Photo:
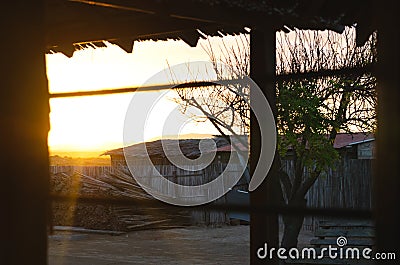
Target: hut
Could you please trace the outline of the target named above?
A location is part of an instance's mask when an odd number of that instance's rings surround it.
[[[336,138],[334,145],[335,149],[339,151],[343,159],[375,159],[375,138],[373,134],[363,133],[348,134],[346,133],[339,133]]]
[[[116,169],[121,169],[128,172],[127,165],[125,156],[130,156],[129,162],[137,165],[144,164],[147,157],[151,160],[152,164],[158,171],[164,177],[174,182],[184,185],[199,185],[211,181],[220,175],[225,169],[230,160],[231,156],[237,157],[239,153],[244,153],[248,152],[248,148],[237,140],[231,145],[226,138],[217,136],[211,139],[205,139],[214,141],[215,145],[208,141],[200,150],[200,146],[203,139],[163,139],[135,144],[127,147],[107,151],[102,155],[109,155],[111,159],[111,166]],[[185,159],[197,159],[201,155],[210,156],[210,163],[206,165],[200,170],[186,170],[188,165],[183,168],[175,165],[170,159],[180,162],[181,165],[185,163]],[[249,178],[244,175],[232,189],[248,190]],[[247,141],[247,136],[240,136],[243,140]],[[149,171],[144,168],[144,172]],[[143,173],[145,178],[147,173]]]
[[[357,159],[375,159],[375,136],[371,133],[367,133],[360,132],[356,133],[337,133],[333,146],[338,152],[342,160]],[[290,146],[285,155],[284,160],[293,160],[294,151]]]
[[[232,156],[237,157],[239,153],[243,153],[248,152],[248,148],[237,140],[233,140],[231,145],[226,137],[217,137],[205,139],[162,139],[148,142],[144,142],[125,147],[107,151],[102,155],[110,155],[112,168],[117,172],[129,172],[127,164],[127,155],[129,158],[129,163],[139,165],[140,171],[135,171],[134,173],[146,178],[154,178],[155,174],[154,169],[165,178],[175,183],[187,186],[200,185],[211,181],[218,177],[226,168]],[[197,224],[212,226],[224,224],[228,224],[231,222],[229,212],[225,211],[192,210],[191,213],[191,220],[192,224],[199,225]],[[215,201],[215,203],[225,203],[228,199],[232,197],[232,193],[238,190],[247,192],[249,180],[247,174],[243,174],[238,181],[227,194]],[[210,163],[198,170],[191,168],[191,171],[187,169],[188,164],[184,164],[187,159],[197,159],[201,155],[210,156]],[[166,192],[174,197],[174,190],[170,190],[166,186]],[[241,169],[241,165],[233,165],[233,168]],[[180,166],[174,165],[177,161],[185,166]],[[247,136],[241,136],[241,139],[247,141]],[[151,166],[146,162],[149,157],[151,161]],[[196,162],[196,167],[200,165]]]
[[[115,167],[122,166],[126,166],[124,151],[128,156],[135,157],[139,164],[141,160],[148,156],[154,164],[158,165],[165,164],[171,164],[166,155],[177,157],[183,155],[187,158],[192,159],[198,158],[202,153],[207,154],[216,153],[212,163],[218,163],[227,162],[232,152],[231,147],[227,139],[223,137],[215,137],[211,139],[163,139],[135,144],[127,147],[107,151],[102,155],[109,155],[111,159],[111,165]],[[248,148],[238,141],[237,146],[240,152],[247,152]],[[202,141],[203,149],[200,151],[200,144]],[[213,140],[215,144],[215,147],[209,140]],[[246,141],[248,140],[244,137],[241,137]],[[179,150],[175,147],[179,145]]]

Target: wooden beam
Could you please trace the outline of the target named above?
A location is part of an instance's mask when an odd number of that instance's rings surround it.
[[[94,18],[87,19],[83,18],[73,23],[68,22],[55,24],[48,23],[47,28],[47,45],[48,49],[60,47],[62,45],[94,41],[107,40],[114,41],[123,38],[135,40],[137,39],[168,38],[178,37],[186,31],[198,36],[194,29],[208,29],[215,30],[220,26],[196,22],[170,18],[155,18],[152,16],[144,18],[137,18],[134,16],[124,16],[119,18],[109,17],[105,17],[96,19]]]
[[[144,86],[132,87],[120,88],[99,90],[89,91],[62,92],[58,93],[54,93],[50,94],[50,98],[60,98],[73,97],[90,96],[107,95],[111,94],[130,93],[138,91],[143,92],[155,91],[172,89],[191,88],[196,88],[207,87],[223,83],[220,81],[197,81],[195,82],[189,82],[177,84],[165,84]],[[231,82],[236,80],[232,79]]]
[[[227,4],[230,1],[198,1],[176,0],[172,1],[164,0],[150,0],[146,1],[138,0],[97,0],[93,1],[81,0],[69,0],[94,5],[107,6],[111,9],[122,10],[138,10],[142,12],[152,13],[158,16],[166,16],[188,20],[219,24],[224,25],[232,25],[242,27],[256,25],[274,25],[277,29],[283,28],[284,25],[290,25],[306,29],[316,29],[321,30],[330,29],[338,32],[342,32],[345,26],[351,26],[358,22],[358,27],[362,29],[363,39],[368,36],[372,32],[370,29],[371,24],[363,15],[368,14],[370,1],[365,1],[364,5],[360,6],[357,2],[351,3],[345,0],[339,0],[340,3],[329,1],[324,1],[323,3],[312,1],[304,1],[299,3],[295,3],[291,1],[278,1],[271,3],[258,1],[251,3],[243,2]],[[336,19],[341,15],[342,19]]]
[[[155,14],[155,12],[132,7],[125,6],[123,5],[115,4],[99,1],[79,0],[68,0],[69,2],[73,2],[91,5],[92,6],[104,7],[109,8],[121,10],[128,11],[138,12],[148,14]]]
[[[159,22],[159,27],[152,30],[158,32],[172,32],[174,27],[168,29],[160,19],[173,19],[181,21],[182,23],[189,22],[199,23],[203,25],[212,24],[218,24],[221,30],[226,29],[227,33],[236,33],[246,27],[251,27],[255,25],[273,25],[277,30],[282,29],[284,25],[306,29],[316,29],[320,30],[329,29],[341,32],[346,24],[350,26],[357,22],[362,36],[357,35],[358,43],[372,32],[370,21],[362,16],[368,9],[369,0],[365,5],[361,5],[342,0],[343,4],[328,2],[321,4],[306,1],[296,5],[290,1],[284,1],[273,3],[266,2],[242,3],[236,3],[228,4],[229,0],[216,2],[177,0],[172,1],[162,0],[97,0],[93,1],[83,0],[49,0],[48,5],[49,15],[48,22],[58,24],[64,21],[68,24],[73,24],[83,18],[93,19],[101,24],[104,20],[112,26],[115,20],[122,17],[147,19]],[[105,40],[105,36],[91,37],[91,31],[85,31],[88,35],[70,40],[68,44],[83,41]],[[112,34],[114,38],[125,37],[125,35]],[[104,19],[110,15],[114,17],[110,19]],[[140,25],[146,27],[145,23],[136,23]],[[120,30],[116,26],[114,30]],[[192,26],[191,30],[197,29]],[[79,30],[79,25],[75,30]]]
[[[24,0],[22,1],[10,1],[2,4],[1,25],[8,25],[0,29],[5,40],[0,43],[1,50],[0,107],[1,141],[0,169],[0,208],[1,236],[2,246],[0,252],[0,259],[2,264],[47,264],[47,235],[49,176],[47,137],[49,126],[49,111],[48,92],[45,65],[45,33],[44,20],[45,0],[34,1]]]
[[[250,34],[250,68],[251,78],[255,81],[262,90],[273,110],[276,110],[275,103],[276,91],[275,93],[276,41],[275,29],[271,27],[253,28]],[[269,248],[279,246],[279,234],[278,215],[275,213],[267,212],[265,213],[251,213],[250,224],[250,260],[252,265],[261,264],[267,264],[274,265],[278,264],[276,259],[270,259],[262,260],[257,255],[257,251],[267,243]],[[264,205],[277,205],[277,191],[280,187],[277,178],[277,164],[275,160],[270,171],[262,184],[255,190],[250,193],[250,199],[251,207],[261,207]],[[250,148],[250,172],[253,174],[260,155],[261,134],[259,129],[258,122],[264,121],[257,121],[254,114],[252,112],[251,117]],[[250,101],[252,94],[250,89]]]
[[[182,38],[193,46],[197,41],[192,39],[196,29],[200,29],[208,33],[216,34],[220,31],[233,34],[245,31],[244,27],[260,21],[271,24],[278,22],[278,17],[271,15],[266,17],[264,13],[256,11],[245,17],[246,23],[237,18],[243,17],[243,9],[218,5],[209,9],[207,3],[195,3],[184,1],[174,1],[170,2],[160,1],[122,1],[118,0],[96,1],[77,0],[71,1],[64,1],[54,0],[49,2],[47,21],[47,47],[66,45],[71,45],[75,43],[124,38],[144,39],[161,37],[162,38]]]
[[[128,10],[168,17],[191,21],[232,25],[239,25],[243,23],[243,8],[229,6],[221,4],[216,4],[211,6],[207,3],[197,3],[193,1],[180,0],[168,1],[155,1],[121,0],[98,0],[94,1],[78,0],[70,0],[68,1],[98,6],[108,7],[112,9],[121,10]],[[256,11],[251,12],[251,16],[246,16],[245,19],[248,23],[256,23],[266,19],[265,15],[260,11]]]
[[[378,86],[378,119],[377,142],[377,160],[374,177],[375,218],[376,222],[376,240],[378,252],[396,252],[396,256],[397,260],[386,260],[384,264],[399,264],[398,260],[400,253],[400,212],[398,209],[400,201],[400,151],[400,125],[399,121],[400,113],[400,106],[399,102],[400,96],[400,32],[396,26],[396,21],[400,21],[394,1],[378,1],[375,6],[376,14],[376,19],[378,26],[378,53],[379,57],[377,70]]]

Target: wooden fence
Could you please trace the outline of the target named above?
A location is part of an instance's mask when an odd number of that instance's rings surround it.
[[[309,207],[329,208],[332,207],[338,208],[363,209],[370,209],[372,205],[371,191],[372,189],[372,160],[341,160],[335,167],[327,172],[322,174],[306,195],[307,203]],[[178,169],[171,165],[156,165],[156,170],[173,182],[183,185],[197,185],[209,182],[225,170],[226,165],[220,164],[212,164],[206,169],[199,171],[190,171]],[[121,172],[121,168],[116,168],[108,166],[51,166],[49,171],[53,174],[61,172],[78,172],[84,175],[95,178],[102,175],[113,174]],[[193,223],[199,223],[210,225],[230,222],[225,212],[214,212],[192,211]],[[309,230],[314,230],[317,226],[318,221],[323,219],[316,217],[306,217],[303,228]],[[160,179],[155,177],[154,169],[147,168],[143,168],[140,174],[149,178],[156,186]],[[287,160],[283,162],[284,169],[290,176],[293,175],[294,169],[293,161]],[[162,187],[162,191],[174,196],[176,190],[168,186]],[[247,186],[243,178],[234,189],[240,189],[244,190]],[[184,194],[196,198],[196,196],[206,196],[203,194]],[[127,168],[123,168],[123,172],[128,172]],[[225,200],[223,196],[220,200]],[[236,170],[232,168],[229,170]]]
[[[333,168],[328,171],[323,173],[309,191],[306,196],[308,207],[329,208],[366,209],[371,209],[372,205],[372,166],[373,160],[348,159],[346,160],[342,160]],[[324,220],[324,218],[318,217],[306,217],[304,223],[303,228],[309,230],[314,230],[317,226],[318,220]],[[289,175],[292,175],[294,171],[293,161],[285,160],[283,164],[285,170]]]
[[[178,194],[193,201],[197,201],[205,196],[213,196],[213,194],[204,194],[208,191],[203,190],[195,194],[189,193],[183,190],[176,189],[170,185],[161,185],[161,177],[157,176],[158,171],[167,179],[180,185],[191,186],[204,184],[211,181],[221,174],[221,172],[228,170],[231,174],[239,170],[237,167],[233,166],[228,167],[222,163],[210,164],[206,169],[198,171],[183,170],[171,165],[156,165],[153,167],[137,167],[135,173],[140,177],[144,177],[152,187],[159,187],[159,191],[170,196],[175,196]],[[76,172],[87,177],[79,179],[86,182],[88,179],[92,182],[89,178],[97,179],[101,178],[101,180],[112,184],[112,180],[107,180],[107,178],[113,178],[122,174],[126,178],[127,174],[130,174],[127,167],[91,166],[50,166],[50,173],[54,175],[61,173],[68,176],[73,176]],[[215,211],[191,210],[190,213],[193,224],[216,225],[229,223],[229,218],[224,211]],[[98,189],[98,185],[94,187],[93,183],[83,183],[87,190],[95,188]],[[239,184],[234,188],[245,188],[243,181],[239,181]],[[217,200],[218,202],[226,200],[223,197]],[[215,186],[223,189],[223,184]],[[137,182],[130,176],[133,183]],[[213,191],[220,192],[224,190]],[[145,190],[141,191],[145,194]]]

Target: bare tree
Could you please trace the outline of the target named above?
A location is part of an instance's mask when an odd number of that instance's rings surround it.
[[[376,61],[376,37],[374,33],[363,47],[357,47],[355,40],[355,28],[347,28],[342,35],[327,31],[304,31],[296,30],[289,33],[277,32],[277,82],[276,86],[277,96],[277,115],[276,120],[279,137],[278,146],[280,156],[284,157],[289,149],[292,150],[295,171],[292,177],[280,169],[280,180],[282,188],[282,202],[290,206],[305,206],[307,193],[323,171],[334,165],[340,156],[332,146],[338,132],[373,132],[376,127],[376,79],[365,68]],[[179,102],[184,113],[188,107],[194,107],[200,110],[203,114],[200,120],[210,120],[222,135],[233,134],[249,134],[250,109],[248,103],[250,87],[236,86],[233,82],[226,86],[213,86],[205,88],[178,89]],[[250,74],[250,48],[248,35],[239,35],[232,46],[223,41],[218,54],[210,41],[202,47],[208,54],[217,78],[221,80],[228,79],[239,79]],[[283,216],[285,229],[281,244],[285,247],[296,247],[299,233],[305,216],[298,216]],[[304,174],[305,170],[310,174]]]

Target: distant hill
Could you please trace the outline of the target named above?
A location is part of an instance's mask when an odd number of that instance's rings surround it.
[[[50,156],[70,157],[75,158],[95,158],[100,157],[101,154],[104,153],[104,150],[88,151],[77,151],[51,150],[50,148]]]
[[[189,133],[191,134],[173,135],[165,135],[161,137],[155,137],[147,140],[146,142],[156,141],[162,139],[199,139],[212,138],[216,135],[210,134],[205,134],[193,133]]]
[[[64,166],[110,166],[111,162],[109,156],[95,157],[75,157],[65,156],[53,155],[49,157],[51,166],[55,165]]]
[[[110,156],[101,156],[108,150],[96,151],[62,151],[50,150],[50,165],[70,165],[77,166],[81,165],[90,166],[111,166]],[[198,134],[194,133],[192,134],[187,134],[176,136],[165,136],[161,138],[167,139],[194,139],[211,138],[214,136],[211,134]],[[161,137],[158,137],[147,141],[159,140]]]

